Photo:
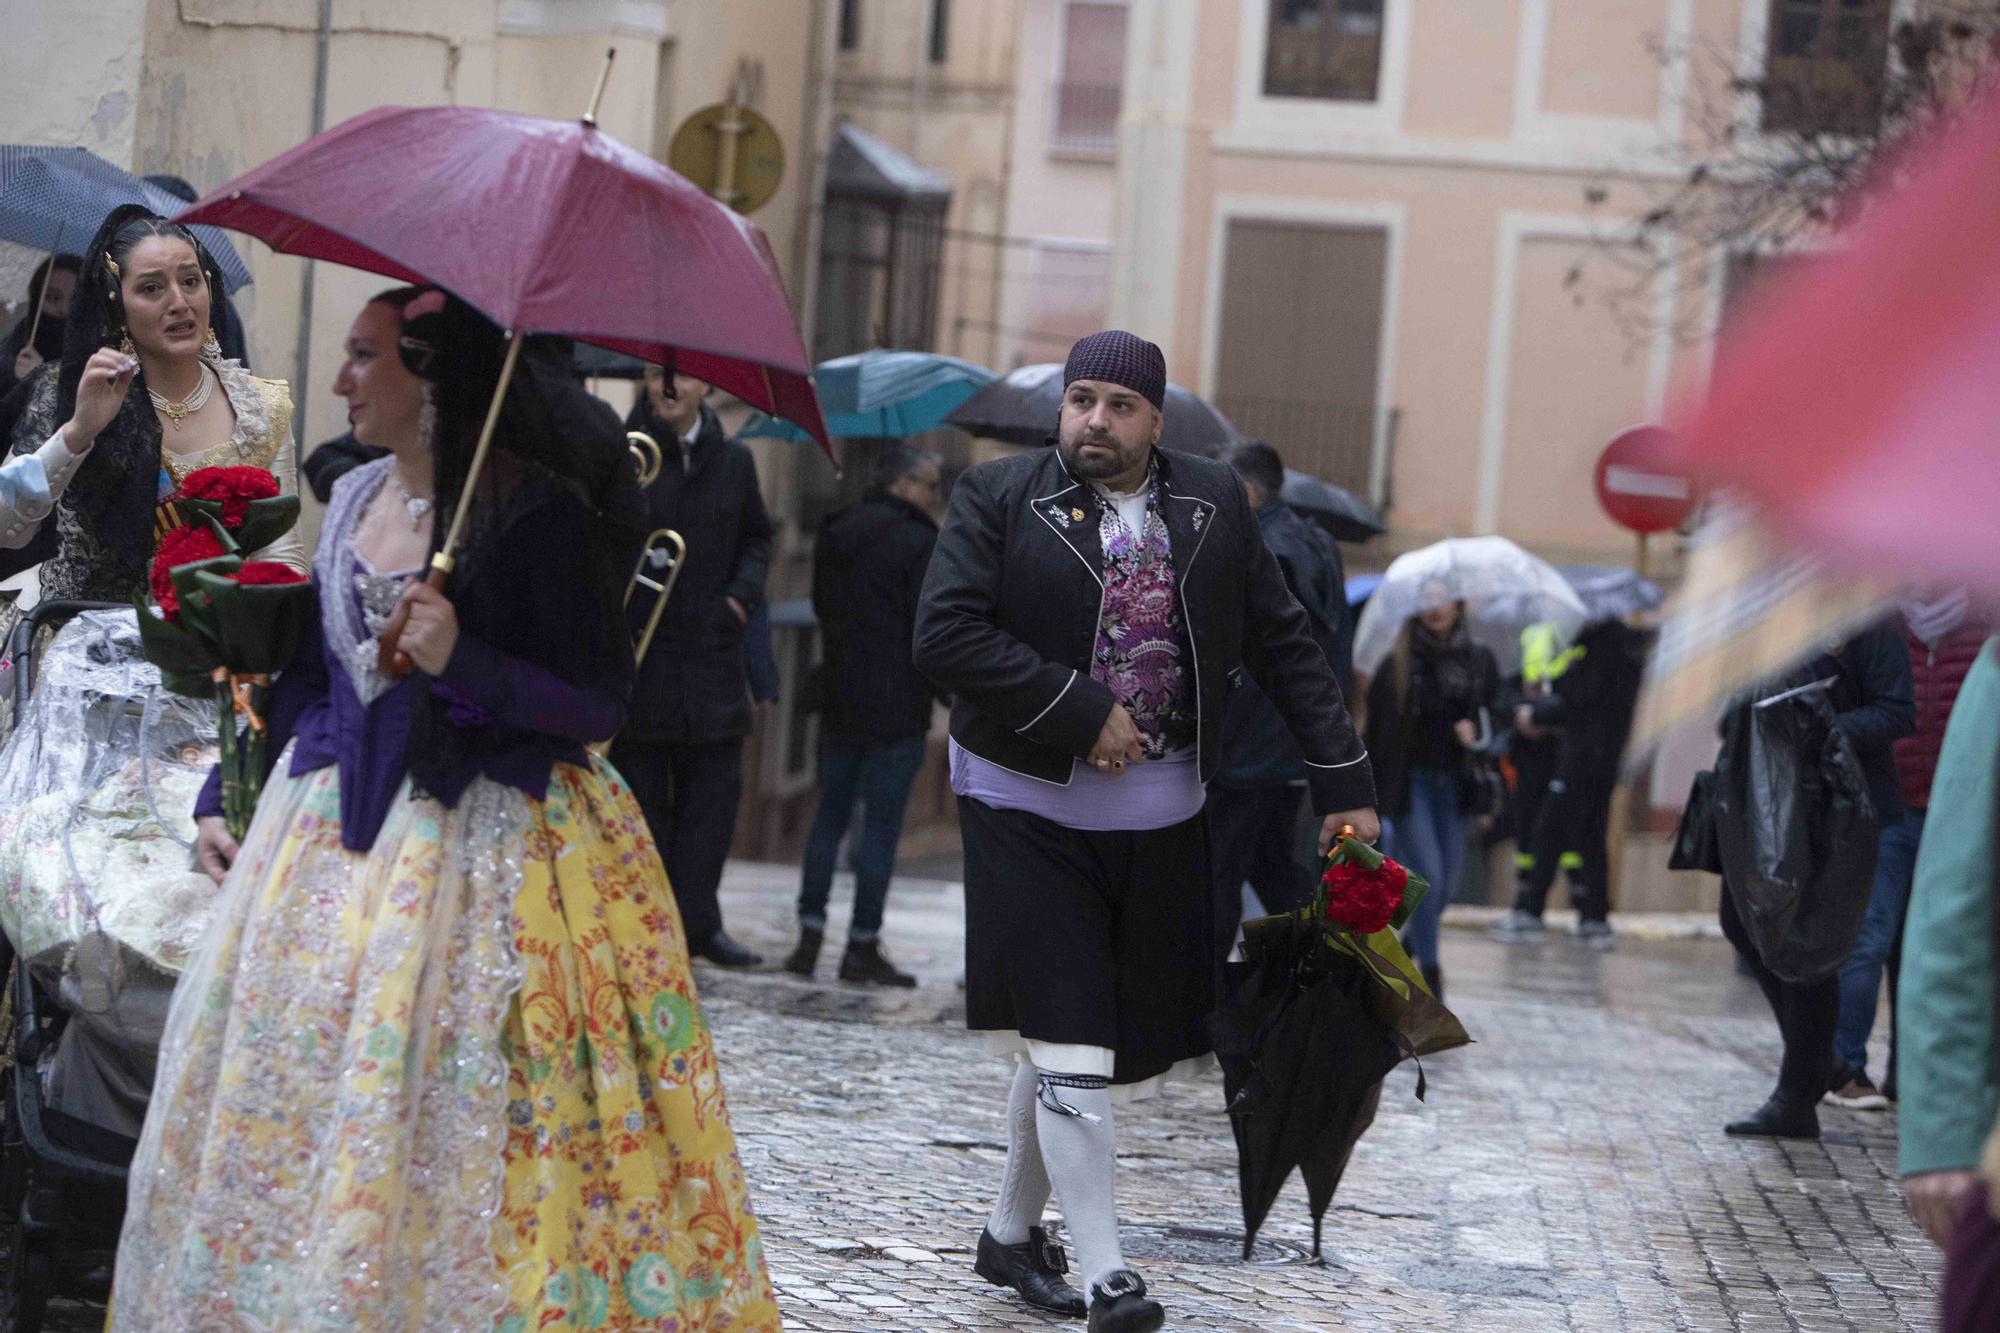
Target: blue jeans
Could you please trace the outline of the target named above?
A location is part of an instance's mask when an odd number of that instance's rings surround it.
[[[799,912],[802,928],[825,931],[827,906],[840,843],[849,826],[857,798],[863,805],[861,836],[852,856],[856,877],[855,903],[848,937],[850,942],[871,942],[879,933],[908,797],[926,754],[924,736],[891,742],[871,742],[830,736],[822,743],[819,768],[821,797],[804,852]]]
[[[1834,1038],[1835,1053],[1856,1069],[1865,1069],[1867,1039],[1874,1025],[1883,971],[1892,949],[1912,887],[1914,868],[1925,820],[1924,811],[1905,811],[1898,821],[1883,829],[1867,910],[1853,950],[1839,973],[1840,1015]]]
[[[1458,772],[1414,767],[1409,774],[1409,809],[1404,816],[1385,823],[1385,847],[1389,855],[1426,880],[1432,886],[1406,924],[1405,943],[1414,960],[1425,967],[1438,966],[1440,919],[1445,906],[1454,897],[1463,868],[1466,830],[1460,808],[1460,778]]]

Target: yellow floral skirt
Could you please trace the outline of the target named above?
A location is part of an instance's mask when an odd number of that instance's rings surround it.
[[[267,787],[210,934],[183,976],[166,1029],[153,1101],[132,1170],[110,1327],[137,1330],[638,1330],[733,1333],[780,1328],[710,1041],[693,986],[679,916],[639,807],[615,771],[598,759],[589,767],[557,766],[545,801],[480,779],[452,810],[403,792],[368,855],[341,848],[337,771],[290,778],[282,761]]]

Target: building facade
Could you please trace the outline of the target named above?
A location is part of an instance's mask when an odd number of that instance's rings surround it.
[[[473,104],[563,118],[583,113],[609,48],[619,53],[598,118],[607,133],[664,159],[671,133],[688,111],[725,98],[733,83],[774,123],[790,152],[784,182],[754,219],[768,232],[796,308],[808,317],[817,258],[816,201],[830,90],[820,38],[831,39],[830,0],[773,0],[705,6],[656,0],[434,0],[418,6],[366,0],[79,0],[17,6],[0,52],[0,106],[15,142],[82,145],[137,173],[176,173],[205,191],[357,113],[380,105]],[[307,447],[344,429],[340,406],[329,391],[346,325],[357,306],[386,280],[330,265],[307,265],[245,241],[254,282],[239,295],[255,367],[295,382],[302,443]],[[0,275],[13,299],[34,257],[17,253],[0,260]]]
[[[1890,25],[1902,7],[1887,0],[1430,0],[1132,0],[1109,306],[1111,318],[1162,343],[1173,377],[1207,394],[1249,432],[1266,436],[1296,465],[1386,502],[1392,526],[1384,554],[1445,536],[1501,533],[1555,560],[1626,560],[1633,541],[1602,515],[1591,491],[1596,454],[1621,427],[1658,419],[1674,387],[1700,379],[1730,266],[1635,240],[1634,224],[1683,180],[1687,159],[1727,123],[1753,142],[1760,128],[1792,128],[1797,98],[1763,107],[1751,85],[1800,86],[1888,60]]]

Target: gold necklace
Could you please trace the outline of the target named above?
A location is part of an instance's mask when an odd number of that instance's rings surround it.
[[[207,402],[212,394],[214,383],[206,367],[199,368],[198,386],[183,400],[172,400],[148,387],[148,395],[154,408],[170,419],[176,432],[180,430],[186,417],[200,410]]]

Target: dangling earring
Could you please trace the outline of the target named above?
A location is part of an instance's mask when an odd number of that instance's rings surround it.
[[[421,386],[422,403],[417,424],[417,437],[420,447],[427,452],[433,450],[437,420],[437,413],[433,388],[427,380]]]
[[[124,355],[131,356],[136,355],[136,349],[128,330],[122,334],[118,348]]]
[[[201,355],[211,361],[220,361],[222,357],[222,350],[215,332],[211,325],[206,331],[201,350]]]

